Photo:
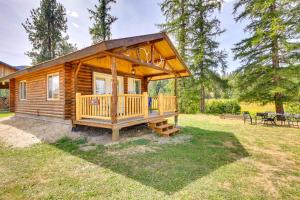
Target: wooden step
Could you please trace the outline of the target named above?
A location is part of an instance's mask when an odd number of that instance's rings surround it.
[[[169,137],[170,135],[174,135],[176,133],[180,131],[180,129],[179,128],[175,128],[172,124],[168,124],[168,120],[166,119],[157,119],[159,120],[154,120],[149,122],[149,127],[151,128],[160,135],[165,137]]]
[[[150,124],[155,124],[165,122],[167,122],[167,119],[157,119],[159,120],[149,121]]]
[[[159,126],[166,124],[167,124],[167,120],[165,119],[159,119],[161,120],[157,120],[149,122],[149,126],[154,129]]]
[[[166,131],[161,132],[160,134],[164,136],[168,136],[173,135],[181,130],[178,128],[173,128],[171,129],[170,129]]]
[[[173,128],[173,125],[169,124],[162,124],[164,125],[156,126],[155,128],[160,130]]]

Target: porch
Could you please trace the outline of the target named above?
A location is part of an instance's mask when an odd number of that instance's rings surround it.
[[[117,107],[113,106],[113,95],[109,94],[97,95],[81,95],[80,93],[76,93],[76,119],[73,124],[90,126],[104,128],[112,129],[113,131],[117,131],[122,128],[144,123],[146,123],[178,115],[177,111],[176,96],[172,96],[160,94],[156,97],[149,97],[147,92],[143,92],[143,94],[121,94],[117,95]]]

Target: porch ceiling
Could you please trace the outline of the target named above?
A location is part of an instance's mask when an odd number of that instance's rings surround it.
[[[123,47],[117,48],[107,52],[102,53],[97,56],[83,62],[82,64],[91,66],[96,67],[110,69],[108,55],[113,55],[119,56],[116,60],[117,70],[130,75],[133,68],[137,76],[141,76],[146,77],[150,80],[158,80],[179,77],[185,77],[190,75],[189,71],[185,65],[180,59],[166,38],[153,42],[149,42],[127,47]]]

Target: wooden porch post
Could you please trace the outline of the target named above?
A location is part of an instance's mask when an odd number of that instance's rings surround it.
[[[117,109],[118,105],[117,86],[117,73],[116,58],[111,56],[108,57],[109,62],[107,62],[111,65],[112,79],[112,91],[111,108],[111,120],[113,125],[117,123]],[[112,140],[114,141],[119,140],[119,129],[114,127],[112,130]]]
[[[10,79],[9,82],[9,111],[11,112],[15,112],[15,104],[16,90],[15,92],[16,88],[16,84],[15,79]]]
[[[164,99],[162,94],[159,94],[158,97],[158,105],[159,115],[163,115],[164,111],[163,112],[164,106],[164,101],[163,103]]]
[[[176,110],[177,114],[178,114],[178,81],[177,77],[175,77],[174,84],[174,95],[176,96],[175,101]],[[178,124],[178,115],[177,115],[175,115],[174,118],[175,128]]]
[[[143,92],[143,104],[144,118],[148,118],[149,111],[148,104],[148,93],[147,92]]]
[[[81,105],[82,107],[80,99],[81,95],[81,93],[76,93],[76,119],[77,121],[81,119]]]

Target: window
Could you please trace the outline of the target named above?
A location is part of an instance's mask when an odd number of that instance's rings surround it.
[[[141,81],[140,79],[128,78],[128,93],[131,94],[141,94]]]
[[[106,88],[105,83],[105,79],[96,77],[95,80],[95,94],[105,94]]]
[[[57,72],[56,74],[52,74],[48,75],[47,86],[47,99],[53,100],[54,99],[59,99],[59,75]]]
[[[26,100],[27,93],[26,88],[26,81],[20,81],[20,100]]]
[[[135,79],[134,82],[134,90],[135,94],[141,94],[141,80],[137,79]]]

